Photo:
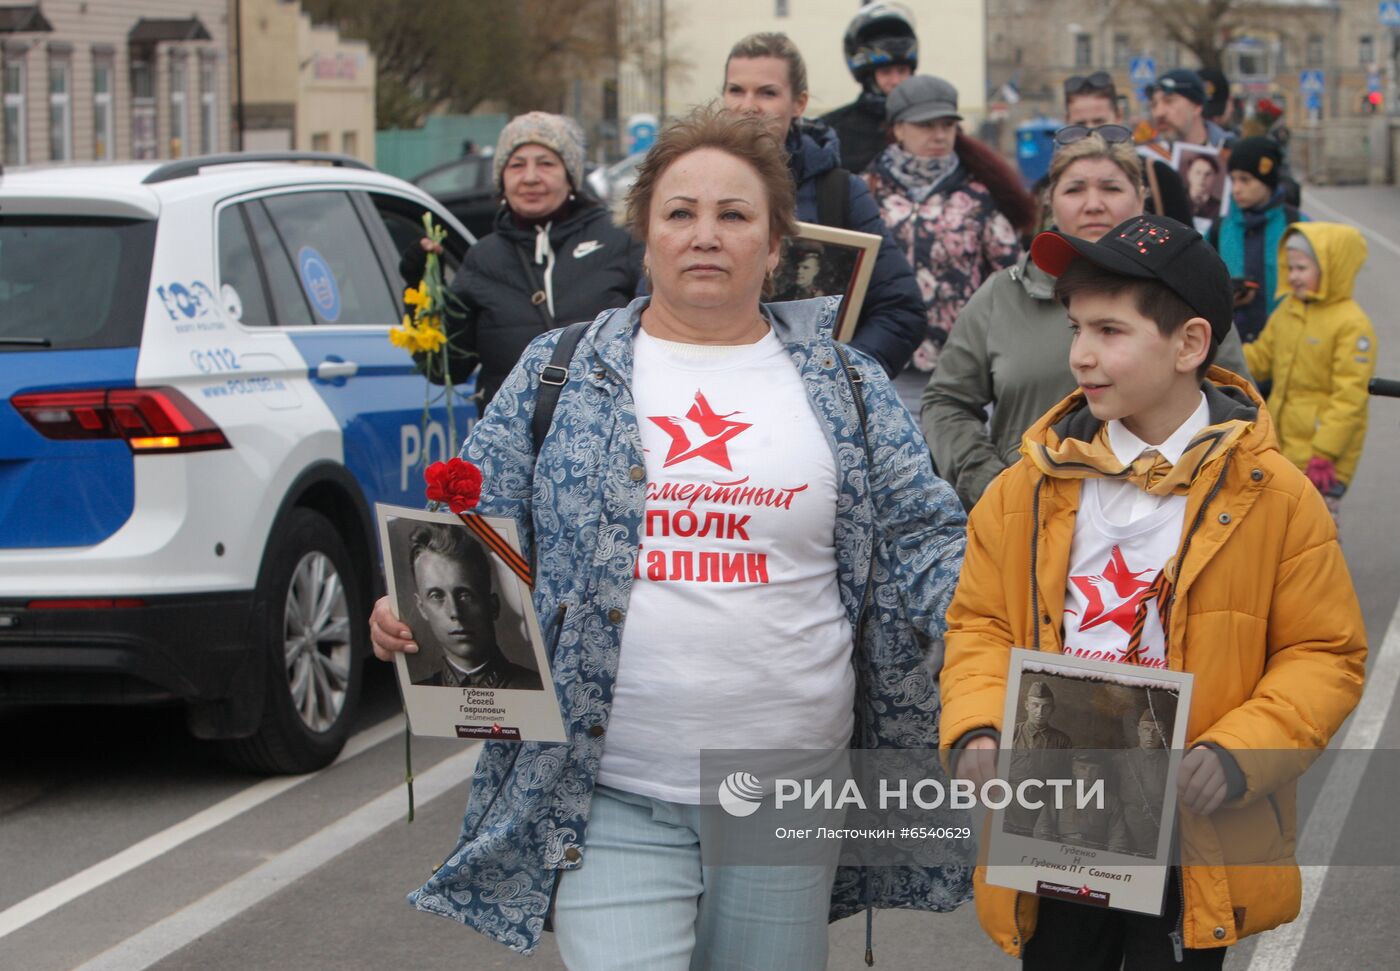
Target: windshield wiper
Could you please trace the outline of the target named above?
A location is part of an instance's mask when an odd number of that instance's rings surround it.
[[[44,347],[52,347],[52,340],[42,337],[6,337],[0,336],[0,346],[21,346]]]

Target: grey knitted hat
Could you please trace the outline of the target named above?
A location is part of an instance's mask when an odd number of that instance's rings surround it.
[[[513,118],[500,133],[493,161],[493,181],[498,193],[503,191],[503,171],[511,155],[520,147],[527,144],[537,144],[552,150],[561,158],[572,187],[577,190],[583,183],[583,169],[586,137],[580,125],[570,117],[538,111],[533,111]]]

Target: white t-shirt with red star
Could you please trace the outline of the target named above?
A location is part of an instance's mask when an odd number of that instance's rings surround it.
[[[1137,606],[1181,542],[1187,502],[1186,495],[1154,496],[1128,481],[1089,478],[1083,481],[1071,548],[1063,618],[1064,654],[1097,660],[1122,661],[1127,649]],[[1147,450],[1155,450],[1172,463],[1177,462],[1192,438],[1209,424],[1208,407],[1203,394],[1197,410],[1159,446],[1148,445],[1116,420],[1107,422],[1108,443],[1121,464],[1129,464]],[[1155,603],[1149,603],[1143,638],[1142,666],[1166,668],[1165,638]]]
[[[790,356],[772,332],[754,344],[735,346],[693,345],[662,341],[640,331],[635,341],[634,402],[647,470],[647,499],[641,548],[625,620],[613,702],[598,779],[604,785],[671,802],[700,803],[700,749],[844,749],[853,729],[852,632],[839,596],[834,538],[837,487],[834,457]]]

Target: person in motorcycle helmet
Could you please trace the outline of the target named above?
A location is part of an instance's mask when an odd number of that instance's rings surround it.
[[[855,101],[832,111],[820,119],[835,130],[840,142],[841,167],[852,173],[862,173],[890,141],[885,124],[885,98],[894,88],[914,74],[918,63],[918,45],[912,13],[903,4],[891,2],[871,2],[860,8],[847,27],[843,43],[847,67],[863,90]]]

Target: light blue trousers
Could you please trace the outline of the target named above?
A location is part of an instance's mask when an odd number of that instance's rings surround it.
[[[599,786],[594,791],[582,866],[560,875],[552,923],[563,960],[570,971],[818,971],[826,966],[828,946],[827,916],[836,867],[834,858],[828,866],[706,866],[701,863],[698,806],[666,802]]]

